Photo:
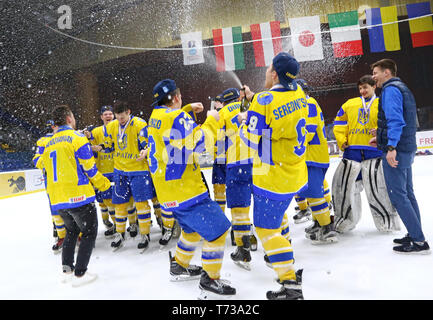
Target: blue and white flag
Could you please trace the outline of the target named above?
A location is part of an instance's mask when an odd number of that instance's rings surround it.
[[[184,65],[190,65],[204,63],[204,59],[202,45],[202,31],[198,31],[194,32],[181,34],[181,39],[183,51],[184,59]]]

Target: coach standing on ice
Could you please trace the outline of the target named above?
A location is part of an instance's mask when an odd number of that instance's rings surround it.
[[[416,141],[416,103],[413,95],[406,85],[396,76],[397,70],[396,63],[390,59],[383,59],[372,64],[373,77],[378,87],[382,88],[378,111],[378,127],[376,137],[371,140],[372,145],[377,143],[378,148],[384,151],[383,167],[384,175],[390,199],[409,233],[401,239],[394,239],[394,243],[399,244],[392,249],[399,253],[430,254],[430,249],[422,231],[420,213],[413,189],[412,176],[412,165],[417,148]]]

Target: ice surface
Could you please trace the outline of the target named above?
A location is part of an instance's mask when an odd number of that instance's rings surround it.
[[[98,278],[94,283],[78,288],[60,283],[61,265],[61,255],[53,255],[51,248],[53,241],[51,220],[45,191],[18,197],[0,200],[2,228],[0,235],[1,250],[0,279],[0,299],[130,299],[161,300],[196,299],[199,294],[198,281],[174,283],[169,281],[168,252],[159,252],[160,231],[152,214],[153,223],[150,248],[142,255],[137,248],[138,238],[127,240],[125,247],[117,252],[112,252],[109,241],[103,237],[104,228],[99,214],[99,231],[95,249],[89,265],[89,272],[96,273]],[[304,236],[304,229],[311,222],[295,225],[292,220],[295,205],[293,201],[288,210],[291,222],[291,230],[296,268],[304,268],[303,290],[305,299],[433,299],[433,255],[423,256],[410,256],[394,254],[392,250],[392,238],[404,236],[406,229],[390,234],[379,233],[375,227],[363,193],[363,215],[356,229],[342,236],[338,244],[314,246]],[[279,288],[274,279],[277,275],[265,265],[263,258],[263,250],[260,244],[258,251],[252,253],[252,271],[247,271],[234,265],[229,256],[234,249],[228,237],[221,277],[228,280],[237,288],[236,300],[265,299],[266,290]],[[433,246],[433,214],[429,200],[433,183],[433,156],[420,156],[415,158],[414,171],[414,186],[421,212],[425,236]],[[331,185],[333,173],[338,163],[334,161],[327,173],[327,180]],[[200,247],[191,262],[200,264]],[[211,188],[211,170],[203,170]],[[175,242],[168,246],[174,251]],[[231,218],[228,209],[225,213]]]

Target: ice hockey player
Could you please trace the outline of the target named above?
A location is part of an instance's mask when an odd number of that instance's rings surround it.
[[[141,253],[147,249],[150,241],[151,208],[147,200],[156,199],[156,195],[148,167],[147,163],[142,161],[137,161],[140,150],[144,148],[143,140],[140,134],[141,130],[147,126],[147,123],[142,119],[131,114],[131,108],[126,102],[120,101],[116,101],[113,106],[113,109],[116,119],[107,124],[106,129],[107,133],[105,142],[106,146],[114,150],[114,184],[112,201],[115,206],[116,222],[116,233],[111,245],[115,251],[124,246],[126,223],[128,216],[128,207],[132,196],[136,206],[139,229],[139,232],[141,237],[137,246]]]
[[[339,148],[344,151],[343,158],[333,175],[332,189],[335,218],[334,224],[336,231],[343,233],[354,229],[361,217],[362,211],[360,193],[364,187],[376,228],[380,231],[386,231],[399,230],[399,218],[389,199],[383,175],[381,160],[382,152],[375,147],[369,145],[369,141],[373,136],[369,130],[377,128],[378,110],[378,99],[375,94],[376,85],[371,75],[365,75],[358,80],[358,88],[361,96],[350,99],[342,105],[334,121],[334,132]]]
[[[330,243],[338,241],[337,235],[332,222],[328,202],[325,198],[324,187],[325,176],[329,166],[329,154],[326,136],[324,119],[322,111],[319,105],[315,99],[309,95],[311,89],[304,79],[296,79],[296,82],[304,91],[308,105],[308,116],[306,120],[306,129],[309,135],[306,147],[306,162],[308,170],[308,188],[297,195],[307,200],[312,212],[313,220],[313,225],[305,229],[306,237],[311,240],[313,244]]]
[[[52,120],[48,120],[46,124],[47,130],[47,134],[39,139],[36,144],[36,152],[33,158],[33,162],[36,168],[41,169],[43,173],[44,179],[45,189],[46,187],[46,173],[44,168],[42,164],[41,157],[44,151],[46,143],[53,136],[53,132],[56,128]],[[52,247],[53,252],[56,254],[61,252],[66,232],[64,222],[60,215],[58,211],[53,211],[50,203],[50,209],[54,228],[53,231],[53,235],[55,239],[55,243]]]
[[[98,171],[88,139],[82,134],[75,130],[75,118],[69,107],[64,104],[54,109],[52,118],[56,127],[53,137],[47,141],[41,158],[42,164],[47,174],[47,190],[53,210],[58,210],[65,223],[66,235],[63,243],[62,258],[64,281],[72,280],[72,286],[76,287],[94,281],[97,276],[86,271],[94,247],[98,229],[98,221],[96,208],[94,203],[95,199],[94,187],[102,192],[110,188],[110,181]],[[75,263],[74,263],[75,247],[80,231],[82,234]]]
[[[296,59],[285,52],[281,52],[273,58],[272,63],[266,71],[265,87],[269,91],[264,91],[247,98],[252,101],[247,114],[241,114],[242,124],[240,134],[242,141],[247,145],[256,150],[253,168],[253,213],[255,230],[270,261],[281,285],[280,291],[267,291],[266,297],[271,300],[296,299],[303,299],[301,280],[302,271],[295,272],[292,247],[290,241],[281,235],[281,226],[284,214],[294,196],[308,186],[308,172],[305,160],[306,144],[306,120],[308,116],[308,105],[303,90],[293,82],[299,70],[299,64]]]
[[[201,298],[208,299],[215,295],[219,298],[235,295],[236,290],[220,277],[226,237],[230,228],[230,222],[224,214],[217,202],[210,199],[208,192],[203,182],[197,155],[206,150],[212,153],[215,143],[213,137],[216,136],[218,114],[216,110],[209,111],[206,121],[199,127],[189,114],[180,109],[182,105],[182,99],[180,90],[172,79],[166,79],[157,83],[153,89],[154,106],[145,135],[148,142],[147,158],[152,176],[163,210],[172,212],[182,228],[182,232],[175,251],[175,256],[170,258],[170,273],[173,280],[193,279],[200,277],[199,287],[202,291]],[[202,250],[202,267],[189,265],[198,244],[204,238]],[[195,103],[190,105],[195,112],[203,110],[202,103]]]
[[[103,125],[97,127],[90,131],[85,129],[83,133],[84,133],[88,139],[95,157],[96,165],[99,171],[112,182],[113,180],[114,163],[113,156],[114,150],[110,148],[106,148],[104,144],[105,138],[107,135],[106,125],[114,120],[114,115],[112,105],[105,105],[101,107],[100,113],[100,117],[103,122]],[[100,207],[103,223],[107,229],[105,232],[105,236],[109,238],[114,236],[115,230],[115,211],[114,206],[112,203],[112,186],[107,191],[103,192],[96,191],[96,199]],[[111,223],[109,218],[113,221]]]

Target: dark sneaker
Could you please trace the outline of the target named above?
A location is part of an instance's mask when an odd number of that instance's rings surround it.
[[[406,234],[403,238],[398,238],[393,240],[393,243],[398,244],[402,244],[400,245],[409,243],[413,240],[412,239],[409,235],[410,234]]]
[[[428,244],[426,241],[422,242],[417,242],[411,241],[411,242],[403,244],[399,246],[395,246],[393,249],[396,253],[409,254],[413,254],[426,255],[431,254],[431,252]]]

